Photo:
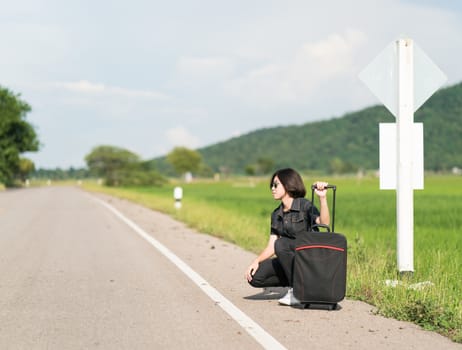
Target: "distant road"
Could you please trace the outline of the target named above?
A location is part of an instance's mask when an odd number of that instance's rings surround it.
[[[0,191],[0,350],[71,349],[226,349],[241,350],[266,348],[273,349],[278,345],[290,349],[329,350],[333,349],[376,350],[417,349],[422,350],[449,349],[462,350],[462,344],[457,344],[435,333],[422,330],[418,326],[374,315],[372,306],[352,300],[341,301],[341,311],[307,310],[281,306],[276,302],[283,291],[277,290],[270,294],[251,287],[244,280],[244,270],[256,255],[214,237],[199,233],[165,215],[127,201],[101,194],[91,195],[78,188],[68,187],[46,187]],[[185,266],[180,266],[168,256],[174,255]],[[255,337],[259,328],[263,330],[263,337]],[[162,249],[149,242],[150,238],[161,245]],[[186,276],[197,273],[203,280]],[[254,323],[250,328],[248,319]]]

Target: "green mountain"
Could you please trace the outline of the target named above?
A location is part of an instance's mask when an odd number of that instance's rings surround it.
[[[245,169],[265,161],[271,163],[274,169],[289,166],[301,170],[354,171],[358,169],[379,169],[379,122],[395,123],[395,117],[383,106],[374,106],[355,112],[346,114],[338,118],[303,124],[261,129],[222,142],[198,149],[205,163],[215,171],[226,169],[231,173],[244,173]],[[462,83],[439,90],[415,113],[414,121],[424,123],[424,165],[426,170],[438,171],[451,169],[456,166],[462,169]],[[156,163],[160,170],[166,159],[158,159]]]

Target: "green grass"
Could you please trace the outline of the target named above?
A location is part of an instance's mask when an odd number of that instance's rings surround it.
[[[397,273],[396,252],[396,191],[380,191],[377,178],[322,178],[338,186],[337,197],[335,231],[345,234],[348,239],[348,270],[347,297],[368,302],[376,306],[379,313],[388,317],[414,322],[427,329],[439,332],[458,342],[462,342],[462,238],[460,230],[462,224],[462,178],[454,176],[434,176],[426,176],[424,190],[414,191],[414,264],[415,272],[412,277],[402,277]],[[129,199],[156,210],[164,212],[200,231],[220,237],[256,253],[266,245],[269,233],[271,211],[279,204],[271,198],[267,179],[238,178],[231,180],[216,182],[199,181],[189,184],[181,184],[185,193],[181,210],[174,209],[173,184],[159,188],[130,188],[116,189],[85,185],[89,188]],[[414,290],[409,286],[426,281],[431,282],[420,290]],[[386,286],[385,280],[399,280],[400,284],[395,287]],[[305,177],[306,183],[313,182],[313,178]]]

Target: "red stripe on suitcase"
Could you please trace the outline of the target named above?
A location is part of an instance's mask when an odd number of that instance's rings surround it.
[[[296,248],[297,252],[299,250],[309,249],[318,248],[322,248],[334,250],[341,251],[343,252],[346,249],[333,246],[323,245],[309,245],[305,246],[301,246]]]

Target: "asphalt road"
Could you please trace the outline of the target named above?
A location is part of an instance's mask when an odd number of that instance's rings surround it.
[[[234,344],[238,347],[255,348],[258,343],[218,308],[174,266],[104,207],[93,200],[83,192],[70,188],[51,188],[0,192],[0,349],[154,349],[175,348],[189,349],[205,347],[219,349],[224,344]]]
[[[462,346],[434,333],[424,331],[414,325],[373,315],[373,308],[367,304],[345,300],[340,311],[304,310],[279,306],[276,300],[280,294],[266,295],[244,283],[243,273],[254,255],[228,243],[196,232],[164,215],[125,201],[103,195],[90,195],[78,188],[66,187],[47,187],[0,192],[0,349],[251,349],[284,347],[290,349],[461,349]],[[182,270],[168,255],[157,248],[136,230],[151,237],[188,268]],[[199,282],[187,274],[189,268],[205,280]],[[95,196],[111,206],[102,205]],[[120,215],[109,209],[114,207]]]

